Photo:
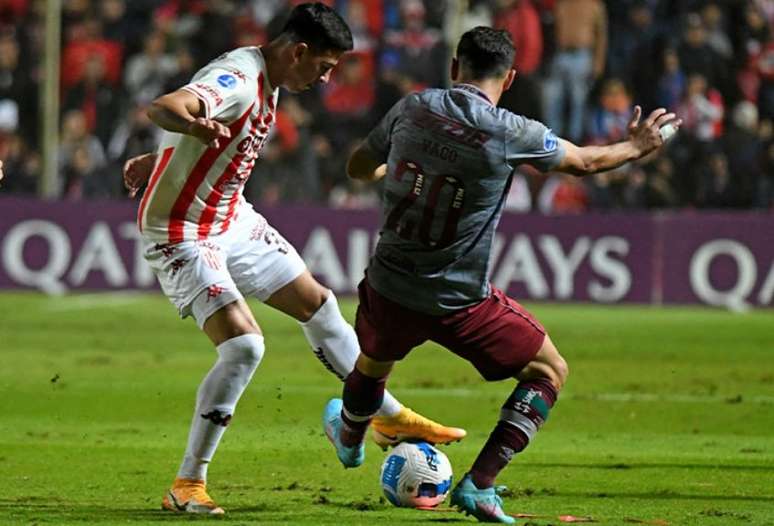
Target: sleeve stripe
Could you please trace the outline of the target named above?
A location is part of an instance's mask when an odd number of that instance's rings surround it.
[[[181,87],[180,89],[187,91],[193,94],[199,98],[204,104],[205,108],[205,117],[210,120],[212,113],[211,108],[210,101],[207,95],[198,90],[194,86],[188,85]]]

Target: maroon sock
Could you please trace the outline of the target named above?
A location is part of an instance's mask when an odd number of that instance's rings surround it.
[[[348,447],[356,446],[363,441],[367,428],[372,418],[382,405],[387,377],[373,378],[362,373],[356,368],[346,377],[343,393],[343,409],[341,414],[344,425],[342,429],[341,439],[343,444]]]
[[[501,419],[493,430],[470,471],[474,484],[480,489],[491,487],[500,471],[508,464],[513,456],[526,448],[533,434],[540,428],[548,416],[548,412],[557,399],[557,390],[548,379],[539,379],[520,383],[502,407]],[[525,430],[533,430],[528,434]]]

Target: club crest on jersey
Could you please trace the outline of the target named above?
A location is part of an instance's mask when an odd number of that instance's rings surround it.
[[[224,88],[228,89],[232,89],[236,87],[237,81],[235,76],[231,74],[222,74],[217,79],[218,84]]]

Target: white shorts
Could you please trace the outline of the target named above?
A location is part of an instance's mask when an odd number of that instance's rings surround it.
[[[176,307],[183,318],[193,315],[200,329],[211,315],[224,306],[248,296],[264,301],[277,291],[297,278],[305,271],[306,267],[298,252],[259,214],[250,209],[240,211],[239,221],[224,234],[199,241],[186,241],[176,244],[162,244],[146,239],[143,246],[144,256],[156,275],[165,294]]]

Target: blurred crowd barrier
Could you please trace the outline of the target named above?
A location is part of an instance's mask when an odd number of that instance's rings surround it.
[[[774,230],[771,215],[762,212],[688,213],[618,213],[548,216],[504,213],[493,248],[492,283],[518,299],[552,301],[590,301],[601,303],[704,304],[738,310],[771,306],[774,295]],[[0,197],[0,289],[35,289],[51,294],[86,291],[155,290],[156,279],[145,263],[135,219],[136,205],[125,201],[51,202],[21,197]],[[340,295],[354,294],[365,269],[378,234],[379,214],[373,210],[332,210],[326,207],[274,206],[261,212],[299,251],[312,273]]]

